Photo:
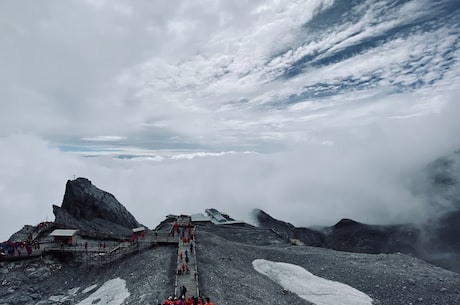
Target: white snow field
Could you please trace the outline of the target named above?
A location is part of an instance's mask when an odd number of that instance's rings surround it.
[[[93,304],[104,305],[120,305],[131,295],[126,287],[126,281],[120,278],[116,278],[106,282],[97,290],[88,297],[76,305],[89,305]]]
[[[253,266],[256,271],[267,276],[272,280],[284,288],[306,300],[317,305],[372,305],[372,299],[364,293],[352,287],[340,282],[328,280],[314,275],[302,267],[288,263],[276,262],[260,259],[253,260]]]

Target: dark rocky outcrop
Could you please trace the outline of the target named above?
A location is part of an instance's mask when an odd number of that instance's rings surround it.
[[[430,224],[430,226],[425,228],[421,243],[422,245],[419,250],[422,258],[434,264],[460,273],[460,211],[454,211],[442,215],[439,220]]]
[[[262,210],[255,210],[254,214],[259,223],[260,227],[272,229],[286,240],[297,239],[309,246],[318,246],[348,252],[377,254],[382,253],[399,253],[409,254],[453,271],[460,272],[460,235],[458,234],[460,226],[460,211],[446,213],[438,222],[421,226],[417,226],[409,224],[389,225],[373,225],[365,224],[349,219],[343,219],[333,226],[315,230],[307,228],[298,228],[288,223],[273,218]]]
[[[453,211],[442,216],[439,221],[437,227],[435,231],[437,241],[438,240],[443,240],[447,247],[459,253],[460,253],[460,238],[459,234],[460,218],[460,211]]]
[[[326,239],[327,247],[332,249],[350,252],[369,253],[375,254],[382,253],[393,253],[400,252],[413,255],[417,253],[417,248],[420,232],[415,226],[405,225],[370,225],[357,222],[350,219],[342,219],[335,225],[327,229]]]
[[[321,232],[307,228],[298,228],[289,223],[276,219],[272,217],[261,209],[254,209],[253,214],[257,221],[259,226],[265,228],[269,228],[273,230],[283,238],[286,240],[295,239],[302,241],[305,245],[314,246],[325,246],[325,235]]]
[[[135,218],[113,195],[100,189],[95,186],[87,178],[79,178],[67,181],[65,193],[61,207],[53,206],[53,212],[56,218],[55,222],[66,227],[79,229],[83,232],[89,232],[96,231],[102,234],[127,235],[131,234],[131,229],[140,226],[139,222]]]
[[[34,227],[30,225],[24,225],[22,229],[12,235],[9,239],[11,241],[22,241],[27,240],[29,236],[33,233]]]
[[[214,304],[265,304],[269,305],[312,304],[253,269],[253,261],[259,259],[287,263],[302,267],[317,276],[349,285],[369,295],[376,305],[415,304],[425,305],[440,304],[460,304],[460,275],[434,266],[411,256],[400,254],[374,254],[352,253],[317,247],[289,245],[271,230],[245,225],[215,225],[208,223],[196,227],[196,255],[199,274],[200,295],[212,297]],[[98,292],[107,282],[117,278],[125,281],[129,294],[123,304],[158,304],[174,293],[177,261],[177,247],[160,245],[136,252],[124,258],[96,268],[60,261],[49,256],[29,259],[23,262],[0,262],[0,304],[18,305],[29,304],[39,305],[80,304],[107,304],[110,297],[116,296],[118,291],[105,289],[106,295]],[[305,294],[311,293],[309,280],[297,284],[293,278],[293,285],[305,285]],[[341,221],[337,227],[355,225],[352,221]],[[98,296],[92,302],[87,299],[93,293]]]
[[[425,166],[414,178],[412,184],[412,191],[417,194],[423,197],[434,207],[433,211],[442,214],[447,211],[460,210],[460,150],[448,155],[437,159]]]

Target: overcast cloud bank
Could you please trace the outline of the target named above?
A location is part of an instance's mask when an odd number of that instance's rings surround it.
[[[400,2],[386,1],[251,1],[246,3],[222,1],[167,2],[137,1],[133,3],[100,0],[96,1],[43,2],[39,5],[5,2],[0,5],[1,34],[4,42],[0,55],[0,98],[2,105],[0,116],[0,206],[3,216],[0,239],[5,239],[25,223],[34,224],[45,219],[52,220],[51,205],[61,203],[66,180],[81,176],[87,177],[97,186],[113,194],[143,223],[154,227],[168,213],[193,213],[212,206],[246,220],[252,208],[262,208],[275,217],[300,225],[331,225],[343,217],[374,223],[421,221],[436,213],[435,208],[410,192],[411,176],[429,162],[459,148],[460,42],[460,8],[455,0],[430,1],[418,0]]]

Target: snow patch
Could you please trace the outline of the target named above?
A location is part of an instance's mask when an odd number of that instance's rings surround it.
[[[68,290],[68,294],[72,296],[76,295],[80,288],[81,287],[75,287],[77,288],[70,289]]]
[[[108,281],[105,283],[97,290],[88,297],[76,305],[88,305],[95,304],[96,301],[98,305],[121,305],[130,294],[126,286],[126,281],[120,278],[116,278]],[[86,291],[93,286],[92,286],[85,289],[84,292]]]
[[[58,295],[56,296],[51,296],[48,298],[50,301],[62,303],[67,300],[69,299],[69,297],[65,295]]]
[[[302,298],[317,305],[334,305],[338,304],[345,305],[372,305],[372,299],[364,293],[352,287],[340,282],[328,280],[314,275],[302,267],[288,263],[276,262],[260,259],[253,260],[253,266],[256,271],[267,276],[272,280],[280,285],[284,288],[298,295]]]
[[[93,290],[97,287],[97,284],[90,286],[83,290],[82,292],[86,294],[87,293]]]

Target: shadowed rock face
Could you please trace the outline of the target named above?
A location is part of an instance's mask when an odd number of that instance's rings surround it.
[[[285,239],[295,238],[310,246],[319,246],[341,251],[365,253],[394,253],[399,252],[412,255],[453,271],[460,272],[460,215],[460,150],[449,155],[438,159],[430,163],[414,177],[412,192],[428,200],[433,209],[433,216],[424,224],[415,225],[409,224],[385,225],[373,225],[360,223],[350,219],[343,219],[333,226],[314,230],[307,228],[298,228],[289,223],[273,218],[262,210],[255,210],[254,215],[261,227],[272,229]]]
[[[408,225],[398,225],[384,226],[363,224],[350,219],[342,219],[338,223],[331,227],[326,227],[321,231],[305,228],[299,228],[295,227],[291,224],[273,218],[262,210],[255,210],[255,215],[261,227],[270,228],[279,233],[285,239],[295,238],[310,246],[319,246],[343,251],[367,253],[389,253],[400,252],[408,254],[412,254],[416,253],[415,247],[418,242],[418,237],[419,233],[417,229]]]
[[[247,225],[241,226],[204,224],[196,228],[196,248],[200,290],[201,295],[210,297],[214,304],[275,305],[312,304],[301,298],[255,270],[253,266],[254,259],[260,259],[297,265],[322,278],[341,282],[371,296],[375,305],[415,304],[420,305],[447,304],[460,304],[460,275],[440,268],[403,254],[368,254],[343,252],[318,247],[296,246],[288,244],[272,231]],[[118,278],[126,281],[126,286],[130,294],[123,304],[162,304],[166,298],[174,293],[177,262],[177,246],[158,246],[138,251],[124,258],[100,267],[90,268],[67,261],[63,262],[47,256],[22,262],[1,262],[0,277],[0,304],[20,305],[29,304],[41,305],[88,304],[87,298],[109,281]],[[113,304],[118,291],[112,290],[109,296],[104,297],[99,294],[100,300],[94,299],[93,304]],[[306,294],[316,293],[310,290],[311,284],[307,281],[300,283],[305,285]],[[292,285],[298,285],[297,280],[293,279]],[[95,287],[89,292],[85,292],[90,287]]]
[[[370,225],[361,223],[348,219],[341,219],[338,223],[327,230],[327,246],[333,249],[351,252],[372,253],[393,253],[400,252],[413,255],[417,253],[417,247],[419,239],[419,230],[413,226],[407,225]]]
[[[458,232],[460,225],[460,212],[447,213],[438,224],[427,225],[419,227],[410,224],[388,225],[372,225],[360,223],[350,219],[343,219],[333,226],[324,228],[320,231],[307,228],[298,228],[288,223],[273,218],[261,210],[255,210],[254,213],[260,227],[269,228],[278,233],[280,237],[286,239],[295,238],[310,246],[318,246],[348,252],[377,254],[382,253],[395,253],[399,252],[412,255],[453,271],[460,272],[460,238]]]
[[[321,232],[317,231],[307,228],[298,228],[289,223],[276,219],[272,217],[264,211],[259,209],[254,209],[253,213],[260,227],[272,229],[275,232],[281,237],[286,240],[293,239],[299,239],[307,245],[312,246],[325,246],[325,235]]]
[[[132,228],[140,226],[139,222],[133,216],[113,195],[98,188],[91,183],[91,181],[85,178],[79,178],[67,181],[65,193],[61,207],[53,206],[53,212],[56,217],[56,223],[64,224],[68,227],[72,227],[84,230],[95,230],[104,233],[111,233],[125,235],[130,233]]]
[[[424,192],[428,197],[433,205],[450,209],[460,209],[460,150],[452,154],[438,159],[429,164],[425,169],[422,174],[424,181],[417,181],[419,186],[425,187]]]

